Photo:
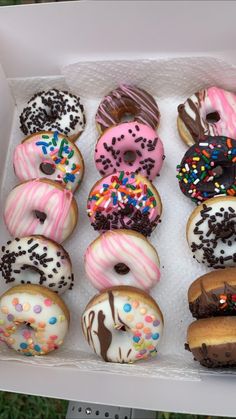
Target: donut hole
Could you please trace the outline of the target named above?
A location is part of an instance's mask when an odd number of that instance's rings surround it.
[[[44,276],[44,272],[41,270],[36,266],[32,265],[24,264],[21,268],[20,280],[22,277],[21,283],[24,284],[30,283],[35,284],[41,283],[41,281],[45,280]]]
[[[212,169],[213,174],[214,178],[218,178],[223,175],[224,171],[223,167],[219,165],[218,165]]]
[[[126,325],[121,324],[116,326],[116,330],[119,332],[123,332],[123,333],[128,331],[126,327],[124,326]]]
[[[34,211],[34,216],[39,220],[41,224],[44,224],[45,220],[46,220],[47,216],[45,213],[38,210],[34,210],[33,213]]]
[[[119,274],[120,275],[125,275],[129,273],[130,272],[130,268],[125,264],[123,263],[119,263],[114,266],[114,268],[115,272]]]
[[[39,167],[42,173],[47,175],[51,175],[55,173],[56,168],[54,164],[52,163],[46,162],[42,162]]]
[[[124,153],[123,158],[125,163],[133,163],[136,159],[136,154],[135,152],[131,150],[128,150]]]
[[[206,121],[209,123],[214,123],[218,122],[221,118],[220,119],[220,115],[218,111],[213,111],[206,114]]]
[[[125,112],[121,115],[120,120],[121,124],[123,122],[129,122],[134,120],[134,115],[133,113]]]

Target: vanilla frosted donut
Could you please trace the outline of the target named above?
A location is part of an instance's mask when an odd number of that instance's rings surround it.
[[[181,137],[186,144],[192,145],[200,139],[202,140],[206,136],[224,136],[236,139],[236,95],[223,89],[216,87],[211,87],[209,88],[203,89],[193,95],[186,100],[185,103],[178,106],[178,111],[179,115],[177,120],[178,128]]]
[[[133,287],[125,286],[119,286],[110,288],[95,296],[87,305],[82,316],[82,327],[85,338],[96,354],[102,357],[105,362],[132,363],[141,359],[145,359],[157,353],[157,347],[161,339],[163,330],[163,317],[160,309],[155,301],[145,292]]]
[[[58,293],[62,293],[68,289],[72,289],[74,282],[70,257],[63,247],[55,242],[42,236],[29,236],[21,238],[22,239],[17,238],[11,241],[8,241],[6,245],[2,246],[2,252],[3,252],[0,263],[0,270],[5,281],[8,285],[27,284],[36,284],[45,286]]]
[[[88,198],[87,209],[91,224],[95,230],[102,232],[112,229],[123,229],[134,230],[141,233],[146,236],[149,236],[158,224],[162,210],[161,199],[155,187],[150,181],[140,174],[130,173],[122,171],[107,176],[95,183],[91,190]]]
[[[112,91],[102,99],[96,114],[95,119],[100,132],[104,132],[107,128],[121,123],[122,117],[129,113],[132,117],[132,119],[142,124],[148,125],[154,129],[158,128],[160,117],[159,109],[155,100],[148,92],[136,86],[121,84],[120,86]]]
[[[68,329],[70,317],[68,309],[62,299],[55,293],[41,286],[35,285],[20,285],[10,289],[0,297],[0,340],[5,343],[12,349],[26,356],[39,355],[44,355],[54,350],[59,348],[62,344]]]
[[[63,135],[56,132],[48,132],[50,131],[33,134],[22,141],[14,150],[13,163],[16,176],[22,181],[44,177],[58,182],[73,192],[78,188],[82,180],[84,171],[84,165],[83,158],[78,148]]]
[[[107,231],[92,242],[87,249],[85,255],[85,270],[90,280],[94,287],[100,290],[117,285],[129,285],[148,290],[154,286],[160,280],[160,264],[157,252],[153,246],[148,242],[146,238],[139,233],[121,229],[119,230]]]
[[[236,239],[235,235],[236,229],[236,198],[228,196],[219,196],[208,200],[204,203],[198,206],[191,214],[187,224],[187,240],[194,257],[196,260],[205,264],[209,267],[218,268],[222,268],[236,265]]]
[[[77,204],[73,197],[72,192],[67,190],[58,183],[45,179],[37,179],[22,183],[12,189],[7,198],[4,213],[4,219],[11,236],[16,237],[22,237],[30,235],[42,235],[59,243],[63,242],[72,232],[76,225],[78,214]]]
[[[95,163],[97,168],[101,175],[107,175],[115,172],[118,170],[130,171],[140,173],[152,181],[159,173],[162,167],[164,157],[164,148],[161,140],[156,133],[154,129],[146,125],[135,122],[127,122],[110,128],[105,131],[98,140],[95,149]]]
[[[85,121],[84,107],[80,102],[80,98],[68,92],[55,89],[36,93],[27,103],[27,105],[23,110],[20,116],[20,128],[25,135],[29,135],[41,131],[50,131],[55,130],[64,135],[70,138],[71,141],[75,141],[84,129],[86,120]]]

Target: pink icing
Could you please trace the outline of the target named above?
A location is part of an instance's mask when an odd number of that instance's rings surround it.
[[[219,88],[215,87],[210,87],[212,88],[207,89],[207,96],[205,106],[206,108],[207,104],[212,107],[212,110],[207,108],[207,112],[212,111],[218,111],[220,115],[220,120],[211,125],[213,129],[215,135],[221,135],[230,137],[236,139],[236,96],[235,94]]]
[[[149,179],[152,180],[158,175],[162,167],[164,156],[164,152],[163,143],[154,130],[146,125],[135,122],[127,122],[110,128],[104,132],[102,136],[98,140],[95,151],[95,164],[101,175],[107,175],[113,173],[118,170],[131,171],[142,174]],[[126,152],[132,152],[133,162],[129,162],[125,161]]]
[[[72,193],[68,190],[56,188],[51,184],[37,180],[33,180],[19,185],[12,190],[8,196],[5,207],[4,216],[5,222],[11,235],[15,237],[21,237],[28,236],[32,234],[39,234],[54,240],[59,243],[67,238],[74,228],[75,222],[72,212]],[[43,224],[35,215],[35,210],[45,213],[47,216]]]
[[[107,287],[111,287],[115,285],[131,285],[146,290],[148,290],[156,284],[160,278],[159,262],[157,256],[147,241],[139,235],[136,236],[128,234],[125,230],[119,232],[111,231],[105,233],[93,244],[88,247],[85,256],[85,266],[86,272],[94,287],[101,290]],[[119,263],[124,263],[131,269],[128,275],[120,275],[115,272],[114,266]]]

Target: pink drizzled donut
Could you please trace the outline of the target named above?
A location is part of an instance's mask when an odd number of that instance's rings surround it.
[[[98,108],[95,119],[98,126],[101,132],[112,126],[119,124],[122,120],[122,117],[129,113],[133,118],[133,120],[147,125],[155,129],[158,127],[160,118],[160,112],[155,100],[149,93],[142,89],[135,86],[131,86],[123,84],[118,87],[119,88],[113,90],[106,96],[102,100]]]
[[[87,249],[85,255],[85,270],[93,286],[99,290],[118,285],[131,285],[146,290],[150,289],[160,280],[160,264],[157,252],[144,236],[136,232],[120,229],[108,231],[101,235],[90,244]]]
[[[4,217],[6,225],[10,233],[14,237],[22,237],[32,235],[42,235],[59,243],[63,242],[72,232],[77,222],[78,212],[77,204],[73,197],[72,192],[67,190],[58,183],[44,179],[37,179],[20,184],[11,190],[7,198],[4,213]]]
[[[149,179],[152,180],[159,174],[164,160],[164,150],[162,142],[154,130],[146,125],[135,122],[126,122],[106,130],[98,140],[95,150],[95,163],[97,168],[101,175],[107,175],[119,171],[130,171],[140,173]]]

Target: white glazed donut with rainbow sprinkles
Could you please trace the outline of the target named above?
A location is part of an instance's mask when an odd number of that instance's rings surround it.
[[[64,302],[58,295],[44,287],[36,285],[19,285],[10,289],[0,297],[0,340],[16,351],[26,356],[39,355],[44,355],[54,350],[59,348],[62,344],[69,326],[70,317],[69,312]]]
[[[22,181],[38,178],[47,178],[58,182],[66,188],[74,192],[79,186],[82,180],[84,172],[84,164],[82,155],[76,145],[63,135],[56,132],[47,131],[34,134],[23,140],[14,150],[13,163],[16,176]]]
[[[82,316],[82,327],[85,338],[96,354],[103,358],[107,362],[130,363],[156,355],[158,345],[161,339],[163,330],[163,317],[159,307],[152,297],[143,291],[133,287],[127,286],[118,286],[107,289],[93,298],[88,304]]]

